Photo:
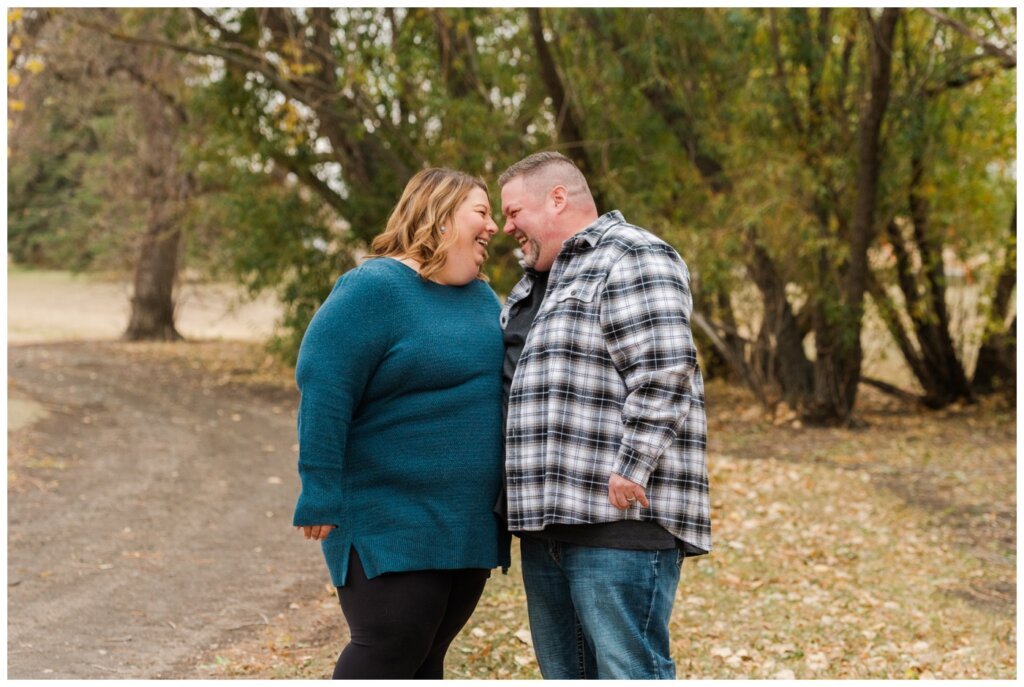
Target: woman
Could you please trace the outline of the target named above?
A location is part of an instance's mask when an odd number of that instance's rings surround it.
[[[382,234],[372,242],[373,258],[342,276],[309,325],[301,345],[296,371],[301,397],[298,421],[300,492],[293,523],[308,538],[320,541],[352,638],[339,657],[333,678],[442,678],[445,652],[473,611],[492,568],[509,566],[508,539],[492,511],[502,480],[501,400],[503,344],[498,322],[499,301],[480,273],[488,243],[496,232],[484,183],[463,173],[444,169],[427,169],[416,174],[407,185]]]

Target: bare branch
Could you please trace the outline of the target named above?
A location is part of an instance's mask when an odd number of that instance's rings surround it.
[[[978,33],[967,26],[946,14],[935,9],[926,7],[921,9],[940,22],[948,26],[977,44],[987,54],[1000,60],[1004,67],[1011,68],[1016,66],[1016,56],[1012,48],[1002,48],[994,44],[984,36]]]
[[[273,152],[270,157],[274,162],[293,174],[308,187],[310,188],[326,202],[335,209],[340,217],[347,217],[349,209],[341,196],[331,188],[314,173],[309,165],[300,163],[292,157],[280,152]]]
[[[718,333],[717,329],[727,329],[720,323],[711,323],[702,313],[694,311],[692,315],[693,322],[711,341],[714,346],[727,361],[730,366],[745,380],[750,382],[754,379],[754,375],[746,361],[731,348]]]
[[[916,394],[899,388],[891,384],[875,378],[867,377],[862,375],[860,378],[861,383],[874,387],[885,393],[913,403],[919,403],[923,402],[923,398]]]
[[[92,21],[76,19],[76,23],[82,26],[102,33],[116,40],[131,44],[158,47],[185,54],[220,57],[240,67],[257,72],[270,81],[272,85],[286,95],[299,100],[303,100],[303,92],[296,86],[301,85],[316,88],[317,84],[306,79],[283,79],[274,67],[267,62],[246,56],[234,51],[211,45],[193,45],[183,44],[152,37],[135,36],[120,32]]]
[[[1000,72],[1013,67],[1008,67],[1001,64],[985,69],[978,69],[966,71],[947,78],[945,82],[927,87],[924,91],[925,96],[932,97],[939,95],[947,91],[963,88],[974,82],[991,78]]]
[[[1005,45],[1011,45],[1012,43],[1006,35],[1001,25],[991,8],[985,8],[984,10]]]

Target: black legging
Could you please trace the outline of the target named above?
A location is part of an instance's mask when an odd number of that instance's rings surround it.
[[[353,547],[345,586],[337,588],[342,610],[350,629],[351,640],[338,657],[333,679],[442,679],[444,658],[449,646],[470,617],[482,593],[489,571],[484,569],[430,570],[382,574],[368,581],[362,565]]]

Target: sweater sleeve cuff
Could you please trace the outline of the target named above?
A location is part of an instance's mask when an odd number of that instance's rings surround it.
[[[296,506],[292,526],[317,525],[331,524],[337,526],[341,524],[339,516],[341,512],[341,471],[334,467],[324,467],[306,464],[300,464],[302,487]]]
[[[655,461],[629,446],[622,445],[616,459],[614,472],[623,477],[646,488],[649,478],[655,467]]]

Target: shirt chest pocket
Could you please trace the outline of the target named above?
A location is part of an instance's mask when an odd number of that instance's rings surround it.
[[[590,304],[594,303],[600,284],[596,282],[575,282],[562,287],[553,295],[556,303],[570,307],[575,305]]]
[[[539,332],[544,340],[557,355],[563,364],[557,365],[559,372],[551,377],[556,381],[561,374],[571,376],[579,373],[581,366],[596,358],[604,358],[604,347],[600,319],[601,283],[576,281],[565,285],[549,295],[551,304]]]
[[[550,294],[544,308],[547,312],[545,319],[556,325],[559,331],[579,336],[599,323],[600,283],[575,281],[569,283]]]

